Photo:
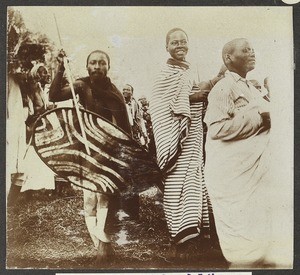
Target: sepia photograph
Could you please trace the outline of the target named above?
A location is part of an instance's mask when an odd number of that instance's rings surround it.
[[[37,6],[7,6],[6,55],[6,265],[7,270],[32,269],[87,270],[204,270],[292,270],[294,266],[294,55],[293,6]]]

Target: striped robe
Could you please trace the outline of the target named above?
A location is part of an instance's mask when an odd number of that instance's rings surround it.
[[[158,164],[164,175],[163,183],[164,185],[164,210],[169,231],[175,243],[181,243],[194,237],[198,236],[202,227],[209,227],[209,221],[208,208],[209,200],[204,181],[203,172],[204,168],[203,155],[203,126],[202,122],[203,108],[203,103],[201,102],[190,104],[189,99],[189,95],[195,92],[192,88],[191,74],[187,63],[182,64],[170,59],[161,71],[154,84],[152,99],[150,102],[150,110],[156,147]]]

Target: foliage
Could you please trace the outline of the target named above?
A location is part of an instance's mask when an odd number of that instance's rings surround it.
[[[12,73],[17,71],[21,71],[25,72],[29,71],[32,67],[34,62],[44,62],[48,67],[53,61],[53,57],[52,53],[54,50],[54,43],[48,38],[46,34],[38,33],[34,33],[27,29],[23,18],[20,12],[16,10],[9,6],[8,11],[7,45],[8,61],[8,70]]]

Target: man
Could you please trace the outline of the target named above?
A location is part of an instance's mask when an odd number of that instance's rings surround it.
[[[86,66],[89,76],[78,80],[74,82],[74,87],[75,93],[79,95],[79,103],[85,108],[96,113],[114,123],[130,135],[131,133],[130,125],[128,119],[125,103],[122,95],[107,76],[110,66],[110,59],[106,52],[97,50],[90,53],[87,58]],[[109,198],[107,195],[84,190],[84,201],[85,219],[88,230],[97,250],[97,263],[107,259],[112,250],[109,237],[104,230],[108,209]],[[62,86],[64,69],[63,58],[64,53],[62,51],[58,59],[60,63],[57,74],[54,79],[50,88],[49,99],[54,102],[69,99],[72,97],[70,86]]]
[[[188,37],[185,31],[179,28],[174,28],[167,33],[165,48],[170,56],[166,63],[158,74],[153,85],[152,98],[150,102],[150,111],[156,148],[157,161],[163,175],[164,195],[163,201],[164,205],[164,211],[171,239],[178,257],[183,252],[182,248],[191,242],[196,242],[195,238],[208,234],[210,225],[209,210],[209,199],[204,181],[203,168],[203,122],[202,118],[203,104],[206,99],[208,92],[194,86],[190,66],[186,59],[189,47]],[[191,253],[187,252],[192,258]]]
[[[148,140],[148,147],[149,153],[153,156],[157,155],[156,154],[156,152],[153,133],[151,118],[149,110],[149,102],[145,96],[142,96],[139,100],[141,106],[142,116],[143,117],[147,132]]]
[[[147,147],[148,143],[148,138],[146,129],[145,124],[143,120],[139,104],[138,103],[133,96],[134,89],[132,85],[126,84],[123,89],[123,96],[125,100],[129,122],[131,127],[132,135],[133,139],[137,141],[141,146]],[[139,194],[133,192],[127,195],[121,199],[121,203],[122,207],[129,215],[131,219],[138,220],[139,218]]]
[[[9,74],[8,83],[7,118],[8,131],[7,132],[8,158],[8,172],[12,169],[11,178],[11,186],[8,198],[8,206],[12,205],[16,202],[20,192],[33,189],[43,189],[41,188],[53,189],[53,174],[49,168],[38,158],[32,146],[26,145],[30,140],[32,134],[31,127],[40,114],[47,110],[48,103],[47,96],[47,86],[50,82],[50,77],[44,63],[37,63],[32,67],[31,63],[27,64],[20,56],[16,58],[21,60],[18,68],[12,68]],[[32,169],[32,162],[37,166],[36,169]],[[26,198],[28,198],[30,192],[26,192]],[[27,48],[24,46],[20,54],[22,57],[22,51]]]
[[[134,90],[132,86],[128,84],[126,84],[123,89],[123,94],[125,101],[128,115],[130,124],[131,126],[133,138],[139,143],[143,145],[147,146],[148,140],[147,132],[146,129],[145,124],[142,117],[140,107],[138,103],[133,96],[133,90]]]
[[[6,141],[7,146],[6,163],[7,163],[6,167],[7,181],[6,185],[7,189],[6,196],[7,194],[7,206],[14,206],[26,179],[26,173],[24,157],[26,152],[26,127],[25,122],[28,116],[28,107],[24,107],[21,90],[19,77],[15,74],[8,74],[7,111],[7,121],[6,128],[7,126]]]
[[[269,150],[268,152],[270,123],[269,103],[257,89],[250,83],[246,79],[247,74],[255,68],[255,52],[247,39],[239,38],[229,42],[223,47],[222,55],[224,63],[228,69],[224,78],[217,83],[211,91],[208,97],[208,108],[204,120],[208,128],[206,147],[206,157],[205,176],[209,193],[212,203],[218,236],[223,254],[232,267],[241,268],[259,267],[269,263],[267,259],[270,242],[270,222],[268,208],[269,169]]]
[[[43,63],[36,63],[32,68],[30,72],[29,85],[29,100],[32,106],[30,111],[30,115],[26,121],[27,129],[27,138],[28,142],[31,142],[32,136],[32,128],[37,118],[42,114],[52,107],[49,103],[48,97],[49,87],[51,80],[50,76],[46,67]],[[54,173],[50,169],[39,157],[35,151],[34,146],[28,143],[28,148],[25,159],[26,163],[26,172],[27,176],[26,181],[21,190],[22,192],[26,191],[27,197],[28,198],[31,196],[32,192],[31,190],[36,190],[45,189],[52,190],[55,188],[54,181]],[[32,168],[32,163],[34,163],[35,169]]]

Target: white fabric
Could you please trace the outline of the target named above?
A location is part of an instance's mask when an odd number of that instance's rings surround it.
[[[270,159],[269,140],[269,131],[260,132],[262,128],[262,121],[260,113],[269,110],[269,103],[262,98],[262,94],[246,81],[236,74],[228,72],[225,77],[211,91],[208,98],[208,108],[204,120],[208,127],[208,132],[206,144],[206,156],[205,177],[214,212],[217,231],[224,256],[231,263],[242,266],[251,264],[266,259],[271,240],[270,235],[271,231],[270,208],[268,197],[268,191],[271,187],[269,168]]]
[[[23,158],[25,154],[26,148],[26,132],[25,121],[28,115],[28,108],[23,108],[22,96],[21,95],[20,87],[12,77],[8,77],[7,110],[7,119],[6,130],[7,128],[6,137],[6,186],[7,194],[10,189],[11,181],[11,173],[25,173],[25,163]]]
[[[27,152],[25,159],[26,166],[25,170],[27,176],[24,184],[21,189],[21,193],[27,190],[37,190],[44,189],[51,190],[55,189],[55,185],[54,174],[52,170],[43,162],[37,154],[33,146],[30,146]]]

